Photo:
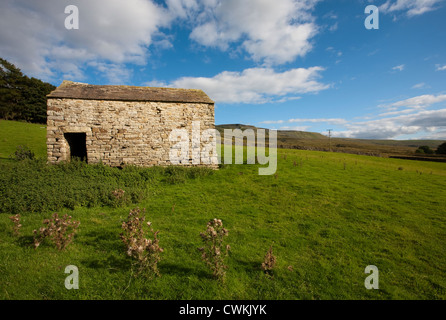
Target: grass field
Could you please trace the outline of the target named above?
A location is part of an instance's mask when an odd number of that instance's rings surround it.
[[[41,124],[35,124],[22,122],[12,121],[0,120],[0,160],[8,160],[11,154],[15,153],[17,145],[24,145],[29,147],[34,152],[36,157],[46,157],[46,126]]]
[[[48,174],[45,163],[0,161],[1,179],[13,192],[2,192],[0,200],[32,203],[35,198],[51,203],[63,196],[55,188],[61,188],[62,181],[74,200],[73,210],[62,206],[57,212],[70,215],[82,222],[73,243],[65,251],[59,252],[49,244],[33,249],[32,234],[53,211],[49,209],[38,212],[23,209],[21,235],[17,237],[12,234],[11,212],[2,210],[0,214],[0,299],[446,299],[446,215],[446,164],[381,158],[335,153],[279,149],[277,175],[258,176],[258,165],[227,165],[215,172],[189,175],[188,170],[170,171],[158,168],[120,170],[98,166],[69,165],[53,168],[55,177],[42,179],[42,171]],[[132,277],[131,262],[119,237],[121,226],[129,211],[136,206],[147,209],[147,215],[155,230],[159,230],[160,245],[165,249],[159,267],[162,276],[151,280]],[[230,232],[226,242],[231,245],[226,282],[222,284],[212,278],[211,273],[200,259],[200,232],[205,230],[207,221],[219,217]],[[110,191],[117,187],[144,190],[143,196],[134,203],[116,207],[105,202],[100,205],[76,205],[82,187]],[[25,123],[16,135],[6,133],[2,126],[10,123],[0,121],[0,152],[6,154],[14,151],[14,145],[27,143],[38,155],[45,147],[44,134],[38,138],[40,128]],[[278,261],[273,277],[265,276],[260,266],[271,243]],[[79,290],[67,290],[64,286],[66,265],[76,265],[79,269]],[[369,265],[376,265],[379,270],[379,290],[366,290],[364,269]],[[101,172],[103,181],[95,174]]]

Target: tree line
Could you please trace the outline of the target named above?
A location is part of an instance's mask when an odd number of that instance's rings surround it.
[[[434,150],[432,149],[428,146],[420,146],[416,151],[417,154],[446,154],[446,142],[438,146],[437,150]]]
[[[47,115],[47,104],[46,95],[53,91],[56,87],[49,83],[47,83],[33,77],[29,77],[23,74],[20,69],[13,64],[4,59],[0,58],[0,119],[11,120],[18,120],[36,123],[46,123]]]

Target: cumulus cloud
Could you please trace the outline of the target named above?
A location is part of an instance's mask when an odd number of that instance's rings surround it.
[[[190,39],[204,46],[218,47],[224,50],[230,49],[230,53],[245,51],[250,58],[268,67],[293,61],[298,57],[307,54],[312,48],[311,40],[318,30],[311,12],[319,0],[224,0],[167,0],[162,4],[155,0],[45,0],[39,1],[17,0],[2,0],[0,4],[2,15],[0,22],[0,55],[18,66],[27,74],[48,81],[54,81],[63,79],[84,80],[87,68],[95,68],[96,73],[102,76],[112,83],[118,82],[123,83],[129,79],[129,72],[125,72],[126,64],[145,65],[149,59],[152,48],[167,49],[172,47],[172,37],[159,31],[166,30],[175,22],[191,29]],[[76,5],[79,10],[79,30],[65,30],[64,21],[68,14],[64,13],[66,5]],[[252,98],[246,97],[243,101],[256,100],[259,96],[251,92]],[[106,70],[103,66],[108,66],[113,70]]]
[[[446,128],[446,109],[430,110],[425,110],[436,104],[440,104],[446,100],[446,95],[441,94],[437,95],[422,95],[402,100],[386,105],[379,105],[378,108],[384,108],[391,111],[379,114],[377,119],[361,122],[352,122],[345,125],[347,130],[336,133],[342,137],[368,138],[387,139],[393,138],[407,134],[414,134],[422,132],[431,132]]]
[[[425,132],[431,132],[446,128],[446,109],[422,111],[407,115],[401,115],[394,117],[373,120],[360,122],[355,122],[346,124],[347,130],[336,132],[335,136],[340,137],[374,139],[388,139],[397,138],[402,135],[415,134]]]
[[[186,77],[180,78],[168,84],[161,82],[149,83],[152,84],[161,84],[179,88],[199,88],[205,91],[212,99],[218,103],[249,103],[258,104],[275,101],[276,102],[299,99],[300,98],[295,96],[287,97],[287,95],[303,94],[308,93],[315,93],[327,89],[331,86],[317,81],[324,68],[320,67],[312,67],[310,68],[301,68],[293,69],[283,72],[277,72],[271,68],[253,68],[247,69],[241,72],[235,72],[225,71],[213,77]],[[274,100],[280,97],[280,100]]]
[[[90,61],[87,65],[95,69],[99,74],[103,74],[108,80],[110,84],[114,84],[118,85],[126,82],[130,80],[131,71],[124,66],[119,64],[109,63],[104,62]]]
[[[442,71],[446,70],[446,65],[440,66],[442,65],[437,65],[436,67],[436,71]]]
[[[434,104],[446,101],[446,94],[440,94],[438,95],[422,95],[403,100],[398,101],[390,104],[379,105],[378,108],[385,108],[389,110],[395,110],[399,108],[416,109],[423,109],[428,107]]]
[[[333,136],[337,137],[371,139],[394,139],[404,135],[424,134],[423,138],[434,137],[439,139],[445,138],[446,126],[446,109],[430,110],[424,110],[433,105],[446,101],[446,95],[423,95],[403,100],[387,105],[379,105],[377,109],[384,108],[404,107],[404,109],[380,114],[376,118],[363,121],[355,121],[339,118],[301,118],[284,120],[264,121],[260,124],[279,124],[284,125],[294,123],[301,123],[305,126],[312,127],[316,124],[328,124],[339,127],[333,132]]]
[[[430,11],[437,9],[436,5],[443,0],[389,0],[379,7],[382,12],[387,13],[392,13],[403,12],[409,17],[417,16]]]
[[[440,130],[442,131],[433,132],[435,133],[425,135],[423,138],[423,139],[442,140],[446,140],[446,130]]]
[[[319,31],[310,12],[319,0],[278,0],[274,1],[266,0],[207,0],[200,2],[200,10],[195,19],[196,23],[191,34],[191,38],[200,44],[206,46],[217,47],[223,50],[227,50],[231,44],[240,45],[255,61],[262,62],[266,65],[272,65],[290,62],[310,51],[312,47],[311,39]],[[171,3],[175,3],[175,8],[180,7],[179,3],[183,4],[183,10],[176,9],[179,15],[185,15],[188,10],[198,10],[192,1],[170,0]]]
[[[82,78],[87,63],[93,61],[111,64],[121,69],[125,63],[144,64],[149,54],[148,48],[159,33],[159,28],[166,25],[170,19],[165,8],[161,7],[151,0],[97,0],[93,1],[81,0],[51,0],[37,1],[15,0],[2,0],[0,4],[0,11],[2,15],[0,22],[0,55],[21,67],[25,73],[43,78],[47,80],[60,76],[65,77]],[[79,30],[67,30],[64,26],[65,17],[69,16],[63,12],[67,5],[76,5],[79,10]]]
[[[172,19],[179,18],[183,19],[187,19],[196,16],[200,8],[199,0],[165,0],[166,4],[168,9],[169,9],[169,13]],[[212,3],[208,1],[209,4]]]

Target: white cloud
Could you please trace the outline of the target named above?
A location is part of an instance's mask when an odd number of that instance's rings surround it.
[[[282,124],[286,122],[287,121],[281,120],[270,120],[266,121],[258,122],[261,124]]]
[[[409,17],[417,16],[430,11],[437,9],[436,5],[443,0],[389,0],[379,7],[380,10],[385,13],[389,13],[404,12]]]
[[[227,50],[231,44],[240,45],[255,61],[264,63],[268,65],[281,64],[293,61],[300,56],[304,56],[312,49],[311,38],[319,31],[310,12],[319,0],[278,0],[274,1],[268,0],[208,0],[202,2],[203,6],[196,18],[197,23],[191,34],[191,38],[200,44],[206,46],[217,47],[223,50]],[[197,8],[189,4],[189,8]]]
[[[297,96],[289,96],[282,98],[278,100],[276,100],[276,103],[282,103],[290,101],[300,100],[303,97]]]
[[[412,114],[367,121],[349,123],[345,126],[347,130],[334,133],[336,137],[376,139],[388,139],[397,138],[402,135],[417,134],[424,132],[433,132],[446,128],[446,109],[422,111]]]
[[[236,72],[224,71],[211,78],[203,77],[186,77],[180,78],[170,83],[169,86],[180,88],[199,88],[203,90],[214,100],[218,103],[248,103],[259,104],[273,101],[278,102],[274,99],[281,98],[279,101],[300,99],[296,96],[286,97],[290,95],[309,93],[315,93],[329,88],[329,85],[318,82],[316,79],[320,77],[320,72],[324,70],[322,67],[313,67],[307,69],[303,68],[291,69],[282,73],[277,72],[270,68],[255,68],[247,69],[241,72]],[[156,82],[153,84],[158,84],[161,82]]]
[[[390,104],[382,105],[377,106],[381,108],[386,108],[392,110],[403,107],[413,109],[421,109],[426,108],[436,103],[440,103],[441,102],[446,101],[446,94],[442,94],[438,95],[423,95],[399,101]]]
[[[195,0],[165,0],[166,4],[169,10],[169,14],[170,14],[172,18],[176,18],[187,19],[192,17],[192,15],[196,15],[196,11],[197,13],[199,9],[199,1]]]
[[[414,84],[416,85],[412,86],[412,89],[421,89],[426,87],[426,84],[424,83],[417,83],[419,84]]]
[[[149,56],[148,47],[153,43],[154,37],[159,36],[159,28],[168,24],[169,17],[165,9],[157,5],[151,0],[129,0],[124,2],[119,0],[97,0],[93,1],[79,0],[62,1],[58,0],[31,1],[21,0],[2,0],[0,4],[0,11],[2,15],[0,22],[0,55],[18,65],[27,74],[40,77],[46,80],[68,76],[75,78],[83,78],[83,68],[88,62],[95,61],[100,65],[106,63],[116,66],[126,63],[144,64]],[[67,30],[64,26],[64,20],[68,15],[64,13],[65,6],[70,4],[78,6],[79,12],[79,30]]]
[[[343,125],[348,123],[348,121],[344,119],[336,118],[313,118],[315,119],[307,118],[299,118],[295,119],[284,120],[268,121],[259,122],[262,124],[274,124],[295,123],[327,123],[335,125]]]
[[[338,24],[337,22],[335,23],[329,27],[329,31],[332,32],[336,31],[338,28]]]
[[[446,101],[446,95],[423,95],[400,101],[387,105],[381,105],[377,108],[395,108],[404,107],[405,109],[380,114],[373,119],[369,119],[364,121],[357,121],[338,118],[302,118],[283,120],[267,121],[259,122],[262,124],[284,124],[297,123],[308,124],[308,128],[312,128],[314,124],[326,123],[340,127],[332,132],[334,137],[373,139],[394,139],[404,135],[419,135],[424,133],[423,138],[437,137],[439,139],[445,136],[446,128],[446,109],[430,110],[424,110],[433,105]]]
[[[446,70],[446,65],[440,66],[442,65],[436,65],[436,71],[442,71]]]
[[[96,69],[98,74],[101,74],[107,78],[110,84],[120,84],[125,83],[129,80],[131,75],[131,71],[125,67],[125,65],[110,63],[92,61],[88,63],[88,66],[92,67]]]
[[[401,65],[399,65],[392,68],[392,70],[399,71],[403,71],[405,69],[405,65],[403,64]]]
[[[279,128],[280,130],[284,130],[301,131],[306,131],[311,127],[309,126],[284,126]]]
[[[348,122],[344,119],[336,118],[326,118],[312,119],[308,119],[302,118],[304,119],[289,119],[288,122],[293,123],[299,122],[316,123],[326,123],[340,125],[346,124]]]
[[[440,131],[435,132],[431,134],[429,134],[424,136],[423,139],[442,140],[446,140],[446,130],[442,130]]]
[[[63,79],[84,80],[86,68],[94,68],[100,74],[106,76],[110,83],[123,83],[129,79],[129,73],[124,70],[126,63],[145,65],[153,48],[166,49],[172,48],[171,37],[161,34],[160,29],[171,26],[173,22],[190,25],[192,31],[190,37],[200,44],[228,49],[230,54],[244,50],[255,61],[263,63],[265,67],[293,61],[299,56],[303,56],[312,49],[311,39],[317,32],[318,28],[311,13],[318,0],[243,0],[167,0],[163,6],[154,0],[94,0],[45,0],[39,1],[17,0],[2,0],[0,4],[0,55],[20,67],[24,73],[49,81],[59,81]],[[64,23],[67,14],[63,11],[67,5],[76,5],[79,9],[79,30],[65,30]],[[252,101],[263,100],[263,94],[254,90],[242,101]],[[109,66],[111,70],[105,71],[103,66]]]

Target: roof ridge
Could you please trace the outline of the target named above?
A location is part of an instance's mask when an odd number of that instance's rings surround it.
[[[214,101],[209,98],[203,90],[199,89],[190,89],[166,87],[151,87],[120,85],[96,85],[70,81],[64,79],[60,86],[46,96],[49,98],[67,98],[93,100],[111,100],[134,101],[181,102],[192,102],[214,104]]]

